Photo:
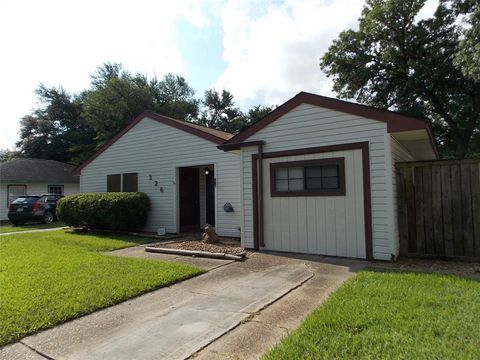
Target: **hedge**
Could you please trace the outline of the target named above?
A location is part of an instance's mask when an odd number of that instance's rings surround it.
[[[150,210],[150,202],[147,194],[136,192],[109,192],[107,193],[86,193],[70,195],[63,198],[58,203],[56,212],[59,220],[70,226],[82,226],[94,229],[125,230],[132,230],[140,228],[146,223],[148,211]]]

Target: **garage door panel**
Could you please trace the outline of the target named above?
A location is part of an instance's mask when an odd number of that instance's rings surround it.
[[[265,223],[264,232],[265,248],[270,250],[331,255],[335,256],[366,257],[365,243],[362,162],[362,153],[360,149],[356,150],[289,157],[264,159],[264,218]],[[270,190],[270,163],[330,158],[343,156],[345,163],[345,174],[346,196],[306,196],[284,197],[271,197]]]

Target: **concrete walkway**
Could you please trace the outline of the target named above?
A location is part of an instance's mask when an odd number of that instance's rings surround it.
[[[20,342],[0,349],[0,359],[183,359],[189,357],[231,359],[257,358],[277,342],[290,330],[296,328],[304,317],[327,297],[329,293],[366,264],[362,262],[318,257],[294,257],[277,254],[253,253],[246,262],[203,263],[203,268],[213,268],[208,273],[170,287],[161,289],[26,338]],[[143,256],[137,247],[116,255]],[[171,255],[148,254],[164,261]],[[194,262],[213,259],[184,258]]]
[[[41,229],[29,230],[12,232],[2,233],[0,233],[0,236],[12,235],[30,233],[41,232],[45,232],[58,230],[62,229],[66,229],[69,227],[54,227],[56,228]]]

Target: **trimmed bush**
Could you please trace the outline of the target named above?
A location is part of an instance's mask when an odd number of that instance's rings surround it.
[[[140,228],[146,223],[148,211],[150,210],[150,202],[148,197],[145,193],[133,192],[110,192],[106,193],[86,193],[70,195],[63,198],[58,203],[56,212],[59,220],[70,226],[84,226],[93,229],[126,230],[132,230]]]

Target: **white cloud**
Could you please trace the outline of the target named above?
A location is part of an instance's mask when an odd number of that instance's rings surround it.
[[[255,15],[252,9],[252,3],[232,0],[225,5],[222,16],[224,35],[224,59],[228,65],[213,87],[229,89],[243,106],[250,106],[256,103],[269,104],[280,104],[300,91],[309,91],[325,95],[332,95],[330,82],[321,71],[319,65],[320,58],[340,31],[356,26],[364,1],[358,0],[314,1],[289,0],[279,6],[266,8],[260,15]]]
[[[76,91],[89,87],[89,74],[93,72],[97,66],[107,61],[120,62],[130,71],[160,76],[167,72],[182,73],[186,70],[186,63],[177,45],[174,22],[181,17],[197,26],[208,26],[208,20],[195,0],[174,2],[140,0],[134,1],[100,1],[88,0],[72,2],[68,1],[40,1],[2,1],[0,7],[0,50],[2,54],[0,68],[2,109],[0,141],[0,148],[11,147],[18,138],[18,122],[21,117],[29,112],[35,103],[34,91],[40,81],[49,86],[62,86],[69,91]]]

